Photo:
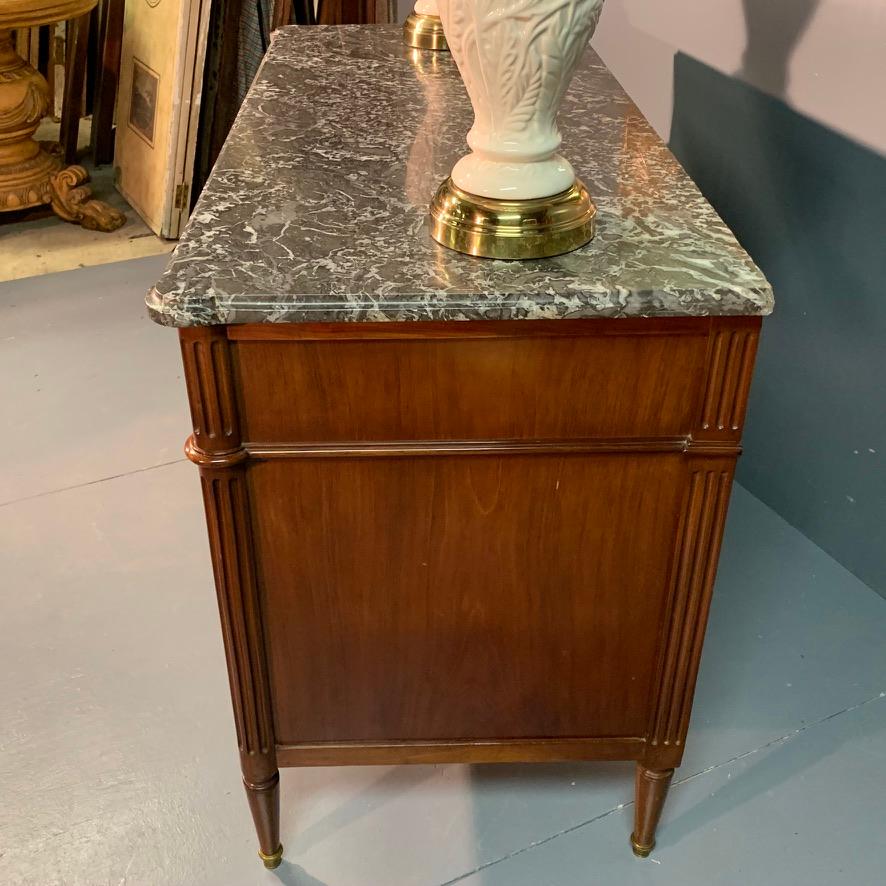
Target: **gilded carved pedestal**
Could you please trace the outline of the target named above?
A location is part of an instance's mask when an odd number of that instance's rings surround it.
[[[122,213],[103,202],[92,199],[90,190],[83,186],[89,175],[82,166],[75,165],[65,168],[53,145],[39,144],[33,137],[49,105],[48,86],[44,77],[16,53],[12,39],[12,29],[40,25],[83,14],[95,6],[96,0],[9,0],[0,7],[0,212],[13,211],[49,204],[59,217],[92,230],[113,231],[126,221]]]

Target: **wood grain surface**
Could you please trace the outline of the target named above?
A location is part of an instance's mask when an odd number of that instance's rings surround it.
[[[680,330],[669,334],[544,336],[473,338],[236,341],[234,346],[244,439],[251,442],[286,441],[363,441],[578,438],[599,436],[620,437],[688,434],[697,411],[708,344],[704,326],[693,334]]]
[[[201,469],[243,772],[263,852],[270,855],[278,838],[276,765],[314,765],[622,759],[638,762],[635,852],[651,848],[670,773],[682,758],[760,326],[759,317],[673,320],[347,324],[293,324],[180,330],[194,429],[186,453]]]
[[[665,599],[667,558],[676,531],[683,460],[679,454],[555,456],[465,456],[428,459],[268,460],[249,468],[255,533],[266,611],[273,614],[266,625],[278,742],[354,740],[580,736],[640,736],[645,733],[659,622]]]

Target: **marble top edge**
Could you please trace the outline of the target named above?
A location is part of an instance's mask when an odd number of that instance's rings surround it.
[[[598,204],[598,233],[587,248],[552,259],[523,262],[492,261],[460,255],[432,242],[426,223],[427,202],[461,152],[473,115],[457,71],[448,56],[421,59],[424,67],[411,64],[397,26],[283,28],[278,31],[215,167],[161,279],[145,298],[151,318],[162,325],[181,327],[247,323],[352,322],[768,315],[774,303],[772,288],[593,51],[589,50],[566,98],[560,118],[566,153]],[[295,69],[302,88],[292,90]]]
[[[420,297],[385,300],[381,307],[373,297],[341,299],[309,298],[296,303],[289,297],[251,294],[241,297],[226,295],[217,298],[207,293],[176,308],[155,286],[146,295],[146,304],[150,317],[160,325],[175,327],[265,323],[398,322],[496,320],[522,320],[647,317],[767,316],[773,312],[774,302],[769,286],[747,293],[747,301],[735,300],[733,290],[632,293],[624,302],[610,299],[611,293],[585,293],[584,297],[592,302],[592,307],[580,298],[570,305],[556,299],[546,300],[521,293],[485,298],[481,304],[475,297],[454,297],[448,294],[436,301]],[[714,302],[718,303],[717,310],[711,309]]]

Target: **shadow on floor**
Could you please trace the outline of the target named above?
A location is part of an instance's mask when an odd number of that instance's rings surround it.
[[[353,797],[346,803],[335,808],[332,812],[303,829],[299,829],[296,836],[286,848],[294,858],[307,849],[328,839],[332,839],[348,827],[368,815],[373,815],[390,800],[395,800],[406,792],[416,788],[431,776],[433,770],[428,767],[399,766],[382,770],[382,775]]]
[[[328,886],[324,882],[311,876],[301,867],[284,859],[278,868],[273,871],[273,874],[283,886]]]

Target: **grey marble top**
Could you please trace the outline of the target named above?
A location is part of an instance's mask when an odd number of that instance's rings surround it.
[[[768,283],[593,51],[589,49],[564,102],[560,119],[564,150],[599,207],[596,239],[583,249],[561,257],[523,262],[494,261],[460,255],[434,243],[425,224],[429,200],[463,151],[473,112],[449,54],[420,53],[414,63],[396,26],[283,28],[278,33],[167,269],[146,300],[153,320],[171,326],[248,323],[736,315],[768,315],[774,303]]]

